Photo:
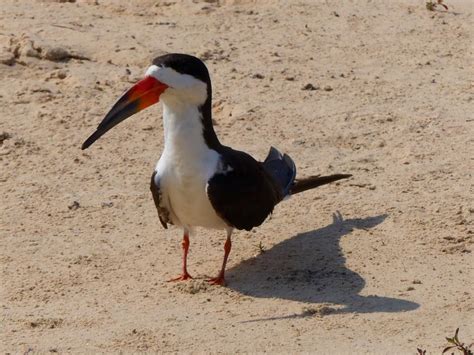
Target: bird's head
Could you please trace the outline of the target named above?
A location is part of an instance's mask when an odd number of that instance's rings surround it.
[[[154,59],[151,66],[147,70],[143,79],[138,82],[120,97],[104,118],[95,131],[82,145],[82,149],[86,149],[110,129],[127,118],[140,111],[160,101],[171,107],[178,107],[188,105],[192,105],[200,107],[206,104],[210,106],[211,90],[210,76],[204,63],[199,59],[193,56],[184,54],[167,54]]]

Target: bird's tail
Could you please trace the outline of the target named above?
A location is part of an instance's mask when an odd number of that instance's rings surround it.
[[[282,198],[292,195],[343,179],[353,176],[349,174],[337,174],[326,176],[312,176],[300,179],[295,179],[296,175],[296,168],[292,159],[286,154],[281,154],[276,148],[271,147],[267,157],[263,163],[265,169],[275,180],[281,188],[283,193]]]
[[[320,186],[334,182],[338,180],[344,179],[348,178],[352,176],[351,174],[333,174],[335,175],[323,176],[311,176],[306,178],[300,179],[295,180],[290,188],[290,194],[292,195],[311,189],[316,188]]]

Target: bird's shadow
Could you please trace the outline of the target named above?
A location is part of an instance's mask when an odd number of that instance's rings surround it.
[[[402,312],[416,309],[419,305],[413,302],[395,298],[381,297],[375,295],[363,296],[359,294],[365,285],[365,281],[360,275],[346,267],[343,253],[339,244],[341,237],[350,233],[355,229],[362,229],[367,230],[376,226],[383,222],[388,215],[343,220],[342,214],[338,212],[333,215],[333,222],[322,228],[297,235],[276,245],[253,258],[242,262],[228,270],[231,281],[229,287],[243,294],[254,297],[269,298],[278,298],[311,303],[330,303],[340,306],[332,312],[341,313]],[[303,314],[289,317],[305,316]],[[275,318],[288,318],[288,316]]]

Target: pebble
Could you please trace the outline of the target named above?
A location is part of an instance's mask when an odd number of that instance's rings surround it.
[[[304,140],[296,139],[298,140],[294,140],[292,143],[295,145],[304,145],[306,143],[305,140]]]
[[[301,89],[304,90],[310,91],[319,90],[320,87],[318,85],[314,86],[313,84],[309,83],[307,84]]]
[[[80,4],[97,5],[99,5],[99,0],[77,0],[77,3]]]
[[[11,134],[5,131],[4,130],[1,134],[0,132],[0,145],[3,144],[4,141],[11,138]]]
[[[68,207],[69,210],[76,210],[81,207],[80,206],[80,205],[78,201],[73,201]]]
[[[333,91],[333,88],[330,86],[328,85],[324,87],[324,90],[328,92]]]
[[[58,79],[62,79],[61,80],[66,78],[67,76],[67,72],[64,70],[58,70],[55,74],[55,75]]]

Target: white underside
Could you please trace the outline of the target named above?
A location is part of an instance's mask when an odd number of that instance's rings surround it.
[[[202,134],[202,125],[200,119],[200,114],[196,106],[173,102],[164,98],[163,103],[164,109],[163,116],[164,124],[165,146],[161,157],[156,167],[155,183],[159,184],[162,195],[162,203],[170,212],[170,217],[174,225],[181,226],[191,231],[195,227],[202,227],[220,229],[229,228],[225,222],[217,215],[208,198],[206,190],[208,180],[213,176],[220,166],[220,158],[217,152],[207,147]]]

